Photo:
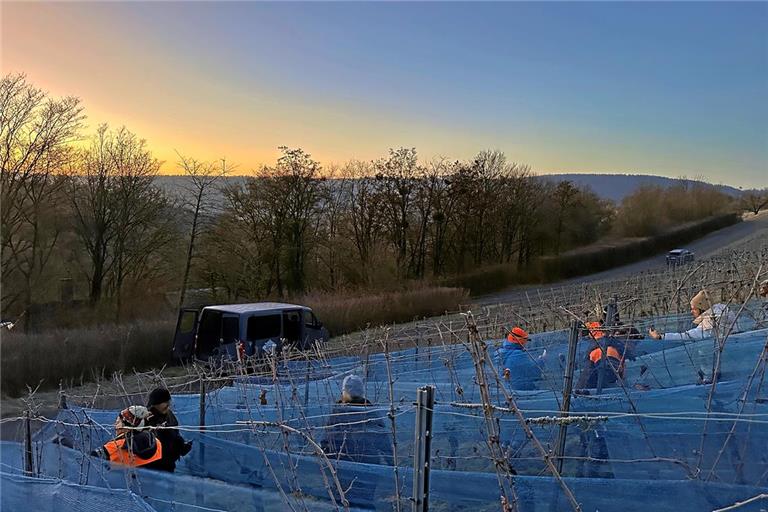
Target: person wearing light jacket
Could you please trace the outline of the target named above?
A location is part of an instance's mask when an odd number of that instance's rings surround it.
[[[690,300],[691,313],[694,318],[693,323],[697,326],[689,330],[682,332],[663,333],[651,328],[648,332],[650,337],[657,340],[686,341],[696,341],[716,336],[724,336],[731,327],[735,319],[733,314],[726,305],[719,303],[712,305],[706,292],[702,290]]]

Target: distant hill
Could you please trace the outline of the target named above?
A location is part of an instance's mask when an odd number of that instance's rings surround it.
[[[538,177],[554,181],[568,180],[582,186],[587,186],[600,196],[618,202],[641,186],[646,185],[655,185],[663,187],[669,187],[684,181],[692,183],[697,180],[684,180],[652,175],[606,174],[546,174]],[[156,178],[158,185],[167,192],[177,194],[182,193],[186,184],[188,184],[188,178],[184,176],[168,175],[161,175]],[[739,195],[741,191],[733,187],[725,185],[715,185],[707,184],[731,195]],[[242,183],[248,178],[243,176],[232,176],[227,178],[226,182],[232,185]]]
[[[155,178],[155,183],[163,190],[167,193],[178,196],[183,195],[188,195],[187,191],[191,185],[190,180],[187,176],[179,175],[160,175]],[[220,186],[226,183],[232,185],[237,185],[245,182],[246,177],[242,176],[231,176],[226,178],[226,181],[219,182],[211,191],[211,200],[214,202],[223,201],[223,195],[220,190]]]
[[[589,187],[600,196],[618,202],[641,186],[650,185],[669,187],[676,185],[683,181],[691,183],[698,182],[697,180],[684,180],[653,175],[611,174],[547,174],[539,177],[555,181],[567,180],[579,185]],[[706,183],[730,195],[739,195],[741,191],[733,187],[725,185],[713,185]]]

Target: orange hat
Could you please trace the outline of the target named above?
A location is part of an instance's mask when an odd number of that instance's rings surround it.
[[[512,343],[517,343],[524,347],[528,340],[528,333],[520,327],[514,327],[508,335],[506,340]]]

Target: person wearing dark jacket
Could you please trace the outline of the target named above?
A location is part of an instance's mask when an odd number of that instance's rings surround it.
[[[192,441],[186,442],[178,430],[179,423],[171,409],[171,394],[166,388],[156,388],[148,394],[147,405],[150,415],[146,421],[147,426],[154,427],[157,438],[161,441],[164,449],[160,460],[152,463],[151,468],[171,472],[175,471],[177,461],[191,451]]]
[[[376,407],[365,397],[365,388],[363,380],[355,375],[349,375],[343,380],[341,398],[333,407],[324,429],[326,435],[319,443],[329,459],[366,464],[361,471],[352,472],[347,469],[339,473],[340,482],[350,503],[356,506],[367,507],[375,506],[376,502],[375,494],[379,477],[375,471],[364,469],[368,464],[385,465],[393,465],[391,433],[383,421],[387,413]]]
[[[389,432],[383,421],[383,414],[380,409],[373,408],[371,403],[365,396],[364,384],[361,378],[355,375],[349,375],[343,381],[341,398],[333,408],[326,426],[325,436],[321,443],[321,447],[333,457],[354,462],[362,462],[376,464],[391,464],[391,446],[387,436]]]

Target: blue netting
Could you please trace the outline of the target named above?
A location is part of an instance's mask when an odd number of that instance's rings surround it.
[[[10,511],[19,511],[23,510],[34,511],[57,510],[72,512],[102,512],[106,510],[119,510],[123,512],[151,512],[155,510],[135,494],[125,491],[121,492],[97,487],[77,484],[57,479],[39,477],[35,478],[6,472],[0,472],[0,509]]]
[[[387,361],[383,354],[318,361],[294,361],[281,365],[276,377],[239,379],[230,386],[206,393],[205,432],[198,432],[200,396],[176,395],[173,404],[185,438],[195,440],[193,451],[181,461],[176,474],[117,469],[83,454],[109,440],[116,412],[75,408],[63,411],[36,436],[35,453],[39,474],[84,486],[108,488],[125,495],[126,488],[157,510],[311,510],[334,509],[340,501],[339,486],[354,507],[391,510],[398,493],[405,508],[411,495],[415,421],[414,397],[417,388],[428,383],[436,387],[432,452],[431,502],[436,510],[498,510],[500,494],[497,471],[500,463],[489,455],[487,426],[481,410],[471,405],[481,403],[475,366],[465,346],[460,344],[404,350],[390,355],[394,400],[390,411]],[[584,510],[712,510],[768,491],[768,392],[762,389],[766,365],[761,359],[768,330],[729,335],[722,353],[714,339],[692,343],[639,341],[635,360],[627,362],[624,386],[605,389],[602,394],[574,395],[570,413],[583,419],[568,426],[563,471],[566,483]],[[514,490],[519,511],[569,509],[561,484],[552,478],[540,452],[514,414],[494,411],[504,461],[515,473],[505,484]],[[547,349],[542,378],[531,391],[513,391],[517,405],[547,452],[554,448],[560,427],[548,418],[559,415],[567,332],[553,332],[534,336],[528,347],[534,359]],[[344,376],[353,373],[363,377],[372,406],[363,408],[336,404]],[[2,467],[18,472],[22,459],[19,445],[3,444]],[[500,407],[508,407],[501,381],[489,375],[491,400]],[[706,382],[718,357],[720,370],[716,387]],[[73,440],[74,450],[50,442],[59,435]],[[585,359],[588,343],[579,346],[579,360]],[[663,321],[685,327],[682,320],[671,317]],[[741,510],[759,510],[759,502],[746,507]],[[318,444],[329,457],[318,456]]]

